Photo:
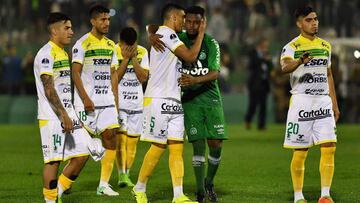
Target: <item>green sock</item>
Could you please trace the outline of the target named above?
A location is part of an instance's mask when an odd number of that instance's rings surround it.
[[[202,140],[198,140],[192,143],[193,145],[193,156],[192,163],[194,170],[195,177],[196,179],[196,183],[197,193],[204,194],[205,194],[204,180],[205,176],[205,154],[206,148],[205,141],[204,139]]]
[[[213,184],[213,181],[219,166],[221,158],[221,153],[222,147],[212,148],[214,147],[209,147],[208,163],[208,167],[206,179],[206,184],[209,185]]]

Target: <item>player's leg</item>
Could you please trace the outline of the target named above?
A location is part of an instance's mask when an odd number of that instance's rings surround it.
[[[334,143],[323,143],[325,144],[321,144],[321,156],[319,168],[321,179],[321,198],[319,199],[319,203],[329,203],[333,202],[333,201],[330,196],[330,190],[334,173],[334,157],[336,148],[336,144]]]
[[[290,167],[294,193],[294,202],[297,203],[298,201],[305,200],[302,190],[303,190],[304,177],[305,165],[305,161],[307,156],[308,150],[307,148],[303,149],[296,149],[293,151],[293,155]]]
[[[57,174],[60,163],[59,161],[55,161],[53,162],[45,163],[44,167],[43,168],[43,192],[44,198],[46,203],[55,203],[57,199],[58,195],[57,197],[58,190],[57,192]]]
[[[64,168],[61,175],[59,176],[58,183],[58,196],[61,197],[64,191],[68,190],[72,185],[75,181],[78,176],[85,165],[88,159],[88,156],[80,156],[82,157],[77,157],[70,159],[68,163]]]
[[[127,186],[134,186],[130,178],[130,171],[134,162],[134,161],[136,154],[137,149],[137,145],[139,138],[138,136],[127,136],[127,143],[126,158],[127,156],[126,163],[126,178]]]
[[[192,163],[194,171],[196,182],[196,197],[198,202],[205,202],[205,181],[204,183],[205,177],[205,157],[206,149],[205,138],[198,140],[192,142],[193,148],[193,156]]]
[[[205,186],[206,190],[209,200],[213,202],[217,202],[217,194],[215,193],[214,186],[214,178],[216,174],[221,160],[222,144],[222,140],[218,139],[209,139],[207,140],[209,149],[208,160],[208,167],[207,174],[205,180]]]
[[[117,134],[117,139],[116,158],[116,162],[118,173],[118,185],[121,187],[125,187],[126,185],[125,177],[126,173],[126,158],[127,160],[126,154],[127,136],[124,132],[122,132]]]

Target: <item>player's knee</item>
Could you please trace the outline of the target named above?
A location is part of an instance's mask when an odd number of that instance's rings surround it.
[[[53,189],[57,188],[58,180],[56,179],[52,180],[49,182],[49,189]]]
[[[321,147],[335,147],[336,145],[336,143],[335,142],[331,142],[329,143],[325,143],[321,144]]]
[[[73,181],[75,181],[77,179],[78,175],[70,175],[69,179]]]
[[[152,145],[156,146],[163,149],[166,149],[167,145],[165,144],[156,143],[152,143]]]
[[[208,142],[208,146],[212,148],[218,148],[222,147],[222,140],[216,139],[208,139],[207,142]]]

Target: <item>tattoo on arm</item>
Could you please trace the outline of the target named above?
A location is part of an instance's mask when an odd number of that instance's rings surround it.
[[[52,108],[58,117],[60,117],[65,110],[57,93],[54,86],[53,78],[52,76],[43,74],[42,76],[41,74],[41,80],[43,84],[44,88],[45,94],[49,102],[51,103],[52,107]]]

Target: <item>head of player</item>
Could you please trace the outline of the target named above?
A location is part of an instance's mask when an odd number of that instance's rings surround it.
[[[163,7],[161,15],[164,25],[165,25],[171,28],[176,32],[181,32],[183,28],[184,22],[185,13],[183,8],[177,4],[169,3]]]
[[[120,35],[120,43],[121,45],[125,44],[126,45],[131,46],[135,44],[137,40],[137,33],[134,28],[130,27],[125,27],[125,28],[121,30]]]
[[[99,36],[107,34],[109,31],[110,20],[109,9],[101,5],[93,5],[95,6],[91,7],[89,12],[90,18],[90,22],[92,26],[92,33]]]
[[[57,44],[58,46],[63,47],[71,43],[71,39],[73,35],[72,26],[70,18],[66,15],[62,13],[56,12],[52,13],[50,13],[50,14],[47,21],[47,28],[50,34],[50,40]]]
[[[318,33],[318,27],[319,23],[316,12],[314,11],[312,7],[308,6],[297,9],[295,12],[296,24],[299,29],[300,29],[302,34],[306,36],[313,37]]]
[[[185,29],[187,34],[190,39],[195,39],[198,34],[198,32],[202,19],[204,19],[205,11],[205,9],[199,6],[191,6],[185,10]]]

